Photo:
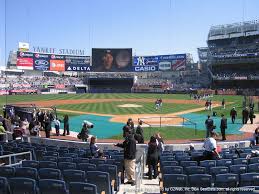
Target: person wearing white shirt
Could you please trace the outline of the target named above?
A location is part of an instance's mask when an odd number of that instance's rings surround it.
[[[205,149],[203,156],[204,156],[204,160],[212,160],[216,158],[214,157],[220,158],[220,157],[216,149],[217,149],[217,144],[215,139],[216,135],[216,133],[215,132],[211,132],[211,137],[205,139],[204,146],[203,146]]]
[[[53,122],[54,122],[55,127],[56,131],[56,136],[59,136],[60,134],[59,130],[60,128],[60,120],[57,118],[55,118]]]

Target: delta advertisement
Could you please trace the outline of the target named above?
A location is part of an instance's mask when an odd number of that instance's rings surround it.
[[[186,66],[186,54],[176,54],[172,55],[167,55],[147,56],[138,56],[134,57],[133,70],[133,71],[138,72],[142,72],[161,71],[177,71],[184,70]]]
[[[24,52],[18,51],[17,54],[17,69],[29,70],[50,71],[56,71],[60,72],[67,71],[90,71],[90,56],[80,56],[64,55],[48,54],[40,53]]]

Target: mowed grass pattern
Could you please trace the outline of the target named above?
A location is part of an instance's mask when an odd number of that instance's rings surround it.
[[[152,127],[143,128],[144,133],[144,137],[145,141],[149,141],[150,137],[156,133],[159,131],[164,140],[168,140],[185,139],[201,139],[205,137],[205,131],[198,130],[197,133],[198,134],[195,134],[195,130],[193,129],[182,127],[175,127],[171,126],[173,127],[161,127],[163,128],[157,127]],[[112,139],[121,140],[122,138],[122,134],[117,135],[110,138]]]
[[[126,102],[106,102],[102,103],[76,104],[71,104],[61,105],[57,106],[58,109],[62,109],[69,110],[87,112],[93,113],[110,114],[118,115],[119,114],[123,115],[128,114],[165,114],[183,111],[200,107],[202,106],[195,104],[181,104],[167,103],[163,103],[163,107],[159,110],[155,110],[155,106],[154,103],[147,103],[139,102],[133,103],[135,102],[130,102],[130,104],[135,104],[140,105],[143,107],[130,108],[118,107],[118,105],[128,104],[128,102],[124,101]]]

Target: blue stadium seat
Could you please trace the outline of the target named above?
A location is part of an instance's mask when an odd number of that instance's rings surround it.
[[[176,187],[186,187],[187,185],[187,175],[179,174],[164,174],[163,177],[163,192],[166,192],[168,194],[176,193],[178,192],[171,191],[171,189],[169,188]],[[180,192],[178,193],[183,193],[184,192]]]
[[[185,168],[185,171],[187,175],[198,174],[206,174],[206,168],[205,167],[195,166],[189,166]]]
[[[45,151],[47,152],[43,152],[43,156],[50,156],[58,158],[59,157],[59,153],[57,152],[49,151]]]
[[[234,159],[233,162],[234,165],[243,164],[247,165],[248,164],[248,160],[244,158],[237,158],[239,159]]]
[[[0,177],[0,194],[9,194],[8,182],[6,177]]]
[[[85,163],[80,163],[78,164],[77,165],[77,169],[85,171],[85,172],[90,171],[95,171],[96,169],[96,165],[95,164]]]
[[[56,147],[49,146],[47,147],[46,148],[47,152],[57,152],[58,150],[58,148]]]
[[[171,161],[175,160],[175,158],[172,154],[170,155],[161,155],[160,157],[160,161]]]
[[[97,186],[97,190],[99,194],[100,193],[103,191],[106,193],[104,194],[111,194],[113,193],[112,189],[111,184],[109,173],[105,172],[95,171],[88,171],[86,174],[87,183],[88,182],[94,184]]]
[[[78,158],[78,154],[76,153],[72,153],[68,152],[70,153],[66,153],[62,156],[64,157],[77,158]]]
[[[120,180],[118,176],[117,166],[115,165],[104,164],[100,164],[97,168],[98,171],[106,172],[109,173],[110,177],[111,182],[112,181],[114,180],[114,189],[115,191],[119,191],[119,186]]]
[[[186,153],[184,151],[180,150],[179,150],[172,151],[172,154],[175,155],[184,155]]]
[[[248,172],[254,172],[259,173],[259,163],[254,163],[256,164],[249,164],[248,167]]]
[[[87,158],[73,158],[73,162],[78,164],[79,163],[89,163],[89,159]]]
[[[55,179],[60,180],[62,179],[61,172],[59,169],[45,168],[41,168],[43,169],[39,169],[38,173],[39,175],[39,179]]]
[[[69,149],[68,147],[69,153],[73,153],[78,152],[81,150],[78,148],[69,147]]]
[[[1,167],[0,168],[0,176],[3,177],[10,178],[15,176],[15,168],[13,167],[7,167],[3,166]]]
[[[237,159],[238,157],[238,155],[237,154],[229,153],[230,154],[226,153],[223,155],[224,160],[225,159]]]
[[[189,175],[188,179],[189,181],[188,180],[188,185],[191,187],[211,187],[212,181],[212,176],[207,174],[192,174],[194,175]]]
[[[38,169],[39,167],[39,162],[35,160],[24,160],[26,161],[22,161],[22,167],[29,167]]]
[[[219,159],[221,160],[217,160],[216,163],[217,166],[227,166],[228,167],[233,164],[232,161],[232,159]]]
[[[105,163],[108,164],[114,165],[115,161],[115,159],[107,159],[106,158]]]
[[[182,155],[176,155],[175,158],[175,160],[180,161],[190,161],[191,159],[191,157],[190,156]]]
[[[42,161],[46,161],[57,162],[57,157],[51,156],[43,156],[41,160]]]
[[[58,164],[58,168],[61,170],[76,169],[76,163],[68,162],[59,162]]]
[[[46,161],[40,161],[39,164],[39,168],[57,168],[57,163],[56,162]]]
[[[105,164],[105,160],[103,159],[93,158],[89,160],[89,163],[94,164],[97,166],[101,164]]]
[[[182,161],[180,162],[180,166],[182,166],[185,170],[185,167],[196,166],[198,165],[197,161]]]
[[[67,157],[59,157],[58,160],[58,162],[73,162],[73,158]]]
[[[163,174],[183,174],[183,167],[179,166],[163,166],[162,171]]]
[[[246,174],[241,174],[240,177],[240,185],[238,186],[259,186],[259,173],[244,173]]]
[[[87,181],[85,179],[85,171],[77,170],[65,170],[63,171],[63,175],[64,181],[66,181],[67,183],[74,182],[83,182]]]
[[[37,194],[36,181],[32,179],[28,178],[16,177],[15,178],[11,178],[8,180],[10,188],[10,193],[13,194]]]
[[[210,170],[210,174],[212,175],[213,181],[214,179],[215,181],[216,175],[221,174],[225,174],[229,173],[229,168],[227,167],[222,166],[218,166],[216,167],[211,167]]]
[[[160,161],[160,163],[161,167],[166,166],[178,166],[179,165],[178,161]]]
[[[246,158],[248,154],[249,155],[248,153],[247,153],[240,153],[240,158]]]
[[[228,174],[220,174],[216,175],[215,186],[217,187],[226,188],[233,187],[237,187],[238,179],[239,181],[238,175],[236,174],[226,173]]]
[[[67,153],[69,153],[68,149],[60,149],[56,151],[58,152],[60,157],[65,157],[63,156]]]
[[[97,194],[97,189],[96,185],[88,183],[75,182],[71,182],[69,185],[69,193],[72,194]]]
[[[240,164],[238,165],[232,165],[229,167],[230,171],[230,173],[238,174],[242,174],[247,172],[247,165]]]
[[[259,163],[259,157],[253,157],[255,158],[250,158],[249,163],[250,164],[252,164]]]
[[[41,179],[43,180],[39,180],[39,186],[40,194],[68,194],[66,190],[66,185],[64,181],[59,180],[45,179]]]
[[[19,167],[21,168],[16,168],[15,171],[15,176],[18,177],[30,178],[36,180],[38,179],[38,173],[36,168],[24,167]]]
[[[209,172],[210,174],[210,168],[212,167],[216,167],[216,161],[214,160],[205,160],[200,162],[200,166],[205,167],[208,174]]]

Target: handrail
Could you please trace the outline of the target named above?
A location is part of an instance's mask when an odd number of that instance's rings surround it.
[[[24,155],[29,154],[30,158],[31,161],[32,159],[32,153],[29,151],[25,152],[24,152],[12,154],[4,155],[0,156],[0,159],[4,158],[8,158],[9,160],[9,164],[7,165],[12,165],[12,157],[14,157]]]

